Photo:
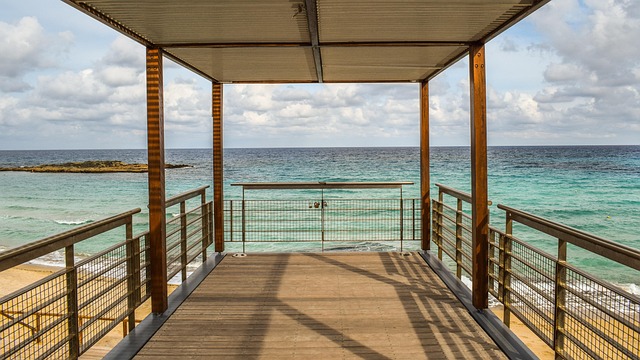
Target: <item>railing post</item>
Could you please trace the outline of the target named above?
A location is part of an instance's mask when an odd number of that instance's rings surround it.
[[[208,211],[208,239],[207,246],[212,245],[214,242],[214,236],[213,213],[214,207],[212,202],[209,202],[207,207]]]
[[[404,219],[404,211],[403,200],[401,196],[400,201],[400,250],[402,253],[403,249],[403,245],[404,233],[403,235],[404,229],[403,223]]]
[[[555,292],[554,317],[554,348],[557,359],[563,358],[562,354],[564,354],[564,339],[565,313],[564,309],[566,305],[566,269],[567,241],[558,238],[558,257],[556,263]]]
[[[139,285],[140,262],[139,239],[140,238],[133,240],[132,219],[131,217],[126,225],[126,255],[127,259],[126,264],[127,272],[128,306],[127,310],[129,313],[128,317],[129,331],[133,330],[135,326],[135,308],[140,298]]]
[[[324,197],[323,195],[324,193],[322,189],[321,196],[321,200],[320,204],[321,212],[321,242],[322,252],[324,252],[325,232],[325,222],[324,203]]]
[[[200,212],[202,217],[201,221],[202,233],[201,231],[202,243],[202,249],[201,254],[203,264],[207,260],[208,234],[208,221],[209,215],[208,208],[206,200],[206,190],[202,190],[200,195],[201,199]]]
[[[511,305],[510,301],[511,289],[510,291],[511,283],[511,266],[512,244],[512,231],[513,221],[510,213],[508,211],[506,215],[505,234],[502,241],[503,250],[502,279],[503,283],[502,287],[503,307],[504,305],[503,314],[503,321],[509,328],[510,324],[510,316],[511,312],[510,309]]]
[[[75,267],[74,250],[74,246],[70,245],[65,248],[65,263],[67,272],[66,275],[67,301],[68,326],[69,340],[69,358],[76,359],[79,357],[80,353],[79,328],[77,294],[77,270]]]
[[[462,200],[457,198],[456,219],[456,277],[461,280],[462,274],[462,220],[463,222],[462,215]]]
[[[243,195],[242,204],[241,214],[242,230],[242,245],[243,253],[245,253],[246,232],[246,206],[245,201]]]
[[[151,258],[150,238],[150,234],[146,234],[145,236],[144,234],[145,252],[144,250],[145,258],[145,262],[149,262]],[[145,275],[146,279],[151,279],[152,274],[153,272],[151,268],[151,266],[145,266]],[[153,286],[151,281],[147,281],[146,284],[146,294],[153,294]]]
[[[180,204],[180,224],[181,228],[180,235],[181,233],[180,243],[180,247],[181,255],[180,257],[182,282],[186,281],[187,275],[187,268],[186,270],[187,262],[187,223],[186,206],[186,202],[182,201]]]
[[[437,244],[438,248],[438,257],[441,262],[443,258],[442,241],[441,233],[442,235],[442,226],[443,198],[443,194],[441,189],[439,190],[438,199],[438,204],[437,209],[438,207],[437,220],[437,232],[436,236],[438,240]]]
[[[415,199],[412,199],[412,240],[416,240],[416,219]]]
[[[234,213],[233,212],[233,200],[229,200],[229,218],[230,222],[229,231],[230,241],[233,242],[234,229],[233,222]]]
[[[489,273],[489,287],[490,291],[495,288],[495,282],[494,278],[495,274],[495,266],[491,259],[495,259],[496,237],[496,232],[490,230],[489,237],[489,257],[490,257],[488,273]],[[500,296],[498,292],[497,298],[501,301]],[[498,261],[498,267],[501,265]]]

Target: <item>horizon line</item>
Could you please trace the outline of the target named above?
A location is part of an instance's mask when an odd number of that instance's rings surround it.
[[[338,149],[342,148],[346,149],[369,148],[420,148],[420,145],[389,145],[387,146],[289,146],[257,147],[224,147],[225,150],[244,149],[331,149]],[[487,148],[528,147],[621,147],[640,146],[640,144],[549,144],[539,145],[488,145]],[[0,149],[0,151],[91,151],[114,150],[147,150],[147,148],[72,148],[66,149],[58,148],[56,149]],[[172,147],[170,148],[165,148],[165,150],[212,150],[212,147]],[[433,145],[428,148],[470,148],[470,145]]]

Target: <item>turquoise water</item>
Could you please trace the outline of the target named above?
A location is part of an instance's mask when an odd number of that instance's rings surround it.
[[[489,198],[495,204],[491,208],[491,222],[495,227],[504,228],[504,213],[495,206],[501,203],[583,230],[637,249],[640,245],[640,146],[583,146],[579,147],[495,147],[489,149]],[[147,174],[53,174],[18,172],[0,172],[0,248],[12,248],[96,220],[135,208],[141,208],[142,212],[134,217],[136,233],[147,228]],[[404,187],[404,198],[419,197],[419,148],[309,148],[287,149],[225,149],[225,199],[241,198],[241,189],[229,184],[240,182],[316,181],[414,181],[416,185]],[[128,162],[146,162],[146,150],[78,150],[74,151],[0,151],[0,166],[20,166],[88,160],[120,160]],[[211,150],[167,150],[166,162],[190,164],[191,168],[166,170],[167,196],[212,183]],[[470,190],[469,148],[452,147],[431,149],[431,181],[466,191]],[[621,270],[586,253],[570,249],[570,258],[593,273],[623,283],[640,284],[637,272]],[[397,193],[389,190],[361,191],[334,190],[325,196],[343,198],[396,197]],[[555,240],[515,227],[514,233],[550,253],[555,253]],[[251,199],[281,198],[297,198],[299,193],[257,191],[246,194]],[[101,248],[110,240],[106,237],[82,248],[88,254]]]

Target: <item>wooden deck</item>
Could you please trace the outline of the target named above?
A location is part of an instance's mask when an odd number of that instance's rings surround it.
[[[506,357],[441,280],[416,252],[406,257],[399,253],[325,253],[321,254],[251,254],[245,257],[227,256],[175,312],[137,355],[137,359],[211,358],[274,359],[300,358],[335,359],[362,358],[373,359],[440,358],[455,359],[498,359]]]

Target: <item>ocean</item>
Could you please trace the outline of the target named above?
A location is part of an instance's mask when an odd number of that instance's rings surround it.
[[[498,204],[505,204],[594,234],[634,248],[640,248],[640,146],[547,146],[543,147],[491,147],[488,152],[489,180],[489,197],[491,201],[491,224],[504,230],[504,212],[496,208]],[[134,217],[134,233],[145,231],[148,225],[147,192],[147,175],[126,173],[100,174],[61,174],[18,172],[0,172],[0,249],[11,248],[134,208],[141,208],[142,212]],[[404,198],[420,198],[419,147],[394,148],[306,148],[224,149],[225,199],[238,199],[242,197],[241,188],[229,185],[244,182],[337,181],[412,181],[416,185],[404,186]],[[61,150],[57,151],[0,151],[0,167],[23,166],[91,160],[116,160],[139,163],[146,163],[146,150]],[[166,163],[189,164],[189,168],[166,170],[166,191],[168,197],[202,185],[212,184],[212,153],[210,149],[171,149],[166,151]],[[470,150],[466,147],[437,147],[430,150],[432,197],[437,196],[435,184],[439,183],[464,191],[470,191]],[[633,292],[640,290],[640,279],[637,271],[612,270],[611,266],[577,250],[572,258],[574,263],[601,277],[623,284]],[[389,198],[389,190],[334,190],[326,196],[342,198]],[[513,234],[521,235],[534,245],[552,254],[556,251],[556,241],[515,229]],[[280,199],[297,196],[297,193],[257,191],[247,195],[251,199]],[[82,247],[80,251],[89,254],[106,246],[99,242]],[[291,244],[291,251],[300,244]]]

